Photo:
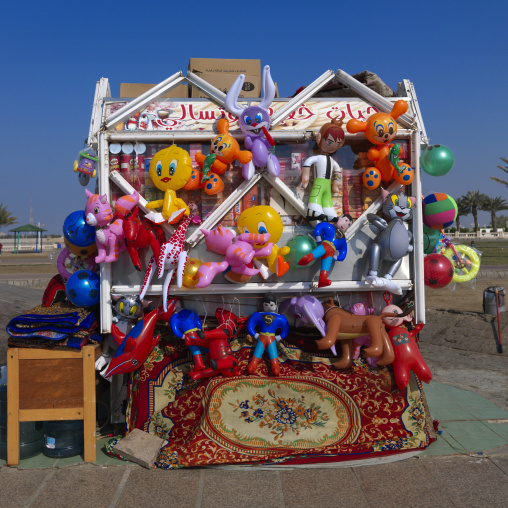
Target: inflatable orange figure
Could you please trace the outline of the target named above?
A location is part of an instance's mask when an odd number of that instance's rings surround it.
[[[229,164],[237,160],[242,164],[248,164],[252,159],[252,153],[249,151],[244,151],[240,150],[239,144],[232,136],[228,134],[229,128],[229,121],[225,118],[220,118],[217,122],[217,127],[220,134],[211,141],[211,153],[207,157],[200,152],[195,153],[195,159],[199,166],[203,169],[203,174],[194,168],[191,177],[184,190],[194,190],[202,187],[209,196],[223,191],[224,185],[222,179],[218,176],[224,173],[228,168]]]
[[[408,107],[407,103],[401,99],[394,103],[391,113],[378,112],[372,115],[365,121],[353,119],[349,120],[346,127],[349,133],[365,132],[367,139],[376,146],[370,149],[367,154],[369,159],[374,162],[374,167],[367,167],[363,174],[363,183],[366,188],[375,189],[383,182],[388,182],[394,179],[402,185],[410,185],[413,180],[413,169],[407,164],[397,162],[401,146],[391,143],[397,133],[397,126],[396,119],[407,111]]]

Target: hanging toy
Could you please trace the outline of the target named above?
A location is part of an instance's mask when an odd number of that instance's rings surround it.
[[[341,308],[329,297],[327,302],[323,302],[324,320],[326,324],[326,334],[323,338],[316,341],[317,347],[322,350],[331,349],[333,354],[336,354],[335,346],[338,341],[341,345],[341,357],[336,361],[332,362],[333,367],[340,370],[350,368],[353,360],[353,339],[366,335],[370,336],[370,346],[363,351],[367,357],[376,357],[378,366],[386,366],[393,361],[394,355],[392,346],[382,320],[385,317],[392,317],[397,315],[392,313],[377,315],[355,315]]]
[[[156,223],[165,222],[172,224],[176,223],[185,215],[189,215],[190,211],[186,203],[181,199],[176,196],[176,190],[182,189],[186,185],[190,178],[192,171],[192,162],[189,153],[175,144],[156,153],[152,158],[149,169],[150,177],[157,188],[165,193],[163,200],[157,200],[148,202],[146,206],[151,209],[161,207],[163,211],[159,214],[150,214],[146,217]]]
[[[236,237],[235,232],[227,228],[220,226],[210,231],[206,230],[201,230],[205,236],[205,241],[208,249],[225,256],[224,262],[205,262],[200,265],[197,274],[199,280],[195,287],[200,288],[208,286],[217,274],[225,271],[230,267],[232,272],[242,276],[253,277],[259,273],[259,269],[253,267],[252,262],[255,257],[264,257],[269,255],[273,248],[273,243],[267,243],[270,238],[270,234],[263,234],[243,233]],[[259,249],[254,246],[258,244],[266,245]]]
[[[238,231],[241,233],[269,234],[271,242],[273,246],[269,255],[265,258],[269,269],[258,260],[263,258],[256,256],[254,259],[254,265],[260,270],[260,274],[265,280],[272,272],[280,277],[286,273],[290,266],[284,259],[285,255],[289,254],[290,250],[287,246],[280,248],[275,244],[281,238],[283,231],[283,224],[280,216],[272,206],[261,205],[248,208],[241,213],[238,219],[237,224]],[[256,248],[259,249],[266,247],[267,243],[254,244]]]
[[[336,228],[331,224],[327,222],[321,222],[314,229],[314,235],[318,244],[316,248],[308,254],[301,258],[298,263],[301,267],[307,265],[317,259],[321,259],[321,269],[318,283],[318,287],[327,287],[333,283],[328,277],[331,270],[333,261],[343,261],[347,254],[347,242],[343,236],[336,238]]]
[[[402,390],[407,387],[409,380],[409,373],[411,369],[420,379],[426,383],[430,383],[432,379],[432,373],[423,358],[414,338],[424,327],[424,323],[417,324],[410,332],[406,327],[400,326],[405,322],[412,322],[411,310],[404,312],[398,306],[391,304],[391,295],[385,293],[384,297],[387,305],[381,312],[384,313],[394,313],[395,317],[383,317],[383,323],[390,329],[388,334],[393,345],[394,357],[392,364],[395,380],[398,388]]]
[[[173,333],[177,338],[185,340],[192,354],[194,365],[192,372],[198,373],[206,368],[202,355],[208,351],[206,348],[202,349],[201,342],[197,343],[193,343],[190,339],[202,340],[203,337],[202,324],[201,320],[196,313],[187,309],[183,309],[171,316],[170,323],[171,329]]]
[[[197,214],[198,209],[196,203],[189,203],[190,214],[184,217],[177,229],[166,242],[161,245],[158,258],[153,255],[150,260],[148,268],[143,282],[141,288],[140,299],[144,298],[151,280],[155,271],[155,267],[157,264],[158,272],[158,279],[162,278],[164,270],[168,270],[162,291],[164,311],[167,309],[167,304],[168,290],[176,269],[177,283],[178,288],[182,288],[183,275],[187,258],[187,253],[184,249],[185,243],[185,235],[191,221],[198,224],[201,220]]]
[[[239,144],[232,136],[228,134],[229,128],[229,121],[225,118],[220,118],[217,122],[217,128],[220,134],[214,138],[211,143],[211,153],[206,156],[199,152],[195,153],[195,159],[198,165],[204,170],[201,173],[193,168],[191,177],[183,189],[188,190],[195,190],[202,187],[207,195],[213,195],[223,191],[225,186],[219,175],[223,174],[228,168],[230,164],[237,160],[243,165],[249,164],[252,159],[252,153],[248,151],[244,151],[240,150]]]
[[[412,233],[406,229],[404,222],[412,219],[412,210],[416,198],[406,196],[403,192],[392,194],[382,188],[381,190],[384,201],[383,212],[388,222],[374,214],[368,214],[367,219],[370,224],[381,231],[368,248],[369,262],[369,269],[366,282],[376,288],[384,288],[393,293],[400,295],[403,290],[392,279],[402,263],[403,257],[413,251],[412,238]],[[378,276],[379,266],[383,260],[389,261],[389,267],[384,276]]]
[[[370,149],[367,154],[369,159],[375,163],[374,167],[365,168],[363,175],[363,185],[369,189],[376,189],[383,182],[387,183],[394,179],[402,185],[410,185],[413,180],[413,170],[409,165],[399,162],[400,145],[391,143],[397,133],[397,124],[396,119],[407,111],[408,107],[407,102],[399,100],[394,103],[391,113],[378,112],[372,115],[365,121],[353,119],[349,120],[346,127],[349,133],[365,132],[366,138],[376,146]]]
[[[123,221],[122,225],[126,247],[132,262],[137,271],[141,271],[142,267],[139,255],[139,249],[150,246],[156,260],[159,256],[160,246],[165,242],[165,236],[161,226],[145,218],[139,218],[139,209],[137,206],[131,211],[127,212]]]
[[[112,209],[107,199],[107,194],[102,195],[94,194],[86,189],[87,203],[85,209],[86,221],[88,225],[96,228],[95,237],[98,253],[95,259],[95,263],[110,263],[118,260],[119,253],[125,250],[125,246],[123,228],[123,218],[128,211],[132,210],[139,200],[139,196],[138,192],[134,190],[132,194],[123,196],[118,199],[116,203],[115,211],[117,218],[114,217]],[[107,249],[109,246],[109,255]]]
[[[122,333],[114,323],[111,328],[113,338],[118,345],[118,347],[104,375],[105,378],[115,375],[127,373],[131,372],[139,368],[146,360],[153,349],[159,341],[159,335],[154,336],[155,325],[160,319],[169,323],[177,300],[173,297],[164,311],[161,306],[147,314],[126,334]]]
[[[344,144],[345,134],[342,126],[343,120],[332,119],[332,121],[323,125],[316,136],[316,145],[318,146],[320,153],[305,160],[303,164],[302,175],[302,187],[307,188],[310,177],[310,168],[314,166],[314,178],[312,188],[310,193],[307,214],[308,221],[314,221],[318,220],[332,222],[337,222],[338,217],[333,204],[332,197],[332,192],[337,194],[340,190],[340,181],[341,169],[338,163],[331,156]]]
[[[79,183],[83,186],[88,185],[90,178],[94,178],[96,174],[96,164],[99,160],[95,151],[89,148],[79,152],[78,160],[75,161],[73,166],[74,172],[77,172],[78,174]]]
[[[193,380],[211,377],[220,374],[226,377],[239,376],[239,365],[237,360],[234,356],[230,346],[230,341],[236,337],[242,328],[245,322],[248,318],[239,318],[233,313],[218,307],[215,314],[218,321],[218,325],[216,329],[206,331],[196,337],[195,335],[186,334],[184,338],[187,346],[192,347],[206,348],[210,364],[209,368],[198,370],[194,369],[189,375]]]
[[[276,144],[268,131],[271,123],[270,114],[267,109],[275,97],[276,88],[270,74],[270,66],[265,66],[263,72],[263,97],[259,105],[244,108],[239,106],[237,102],[241,92],[245,78],[243,74],[239,75],[231,87],[225,98],[225,105],[230,113],[238,117],[238,123],[241,130],[246,136],[245,141],[245,147],[252,152],[252,161],[243,165],[242,173],[244,178],[248,180],[254,175],[255,167],[261,168],[266,167],[270,175],[278,177],[280,173],[280,165],[276,156],[272,152]]]
[[[247,370],[249,374],[253,374],[260,362],[264,352],[267,351],[270,360],[272,375],[279,376],[280,372],[280,364],[276,344],[288,335],[289,331],[289,324],[285,316],[277,313],[277,302],[275,296],[271,293],[266,293],[263,298],[263,312],[257,312],[251,315],[247,324],[247,332],[257,340],[253,355],[249,363]]]

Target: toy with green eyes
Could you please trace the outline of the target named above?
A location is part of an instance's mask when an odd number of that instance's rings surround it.
[[[192,162],[189,153],[175,144],[156,153],[153,157],[149,167],[150,176],[155,186],[162,191],[164,191],[164,200],[158,200],[147,202],[147,208],[155,208],[162,207],[162,213],[163,220],[173,224],[177,223],[183,215],[190,215],[190,210],[186,203],[181,199],[176,196],[176,191],[182,188],[187,184],[192,172]]]
[[[368,214],[367,219],[370,225],[374,227],[380,232],[368,249],[369,263],[369,271],[365,282],[378,289],[383,289],[395,294],[402,294],[402,290],[399,285],[392,280],[402,263],[402,258],[413,251],[412,240],[413,236],[404,223],[412,219],[415,198],[407,196],[402,192],[390,194],[386,189],[381,189],[384,202],[383,211],[386,220],[374,214]],[[384,276],[378,274],[380,264],[386,260],[389,264]]]
[[[240,233],[264,234],[268,233],[270,236],[269,240],[273,243],[273,247],[269,255],[264,257],[271,272],[281,276],[289,270],[289,264],[284,260],[283,256],[288,255],[291,249],[287,246],[280,248],[275,244],[281,237],[283,230],[283,225],[281,217],[271,206],[262,205],[252,207],[245,210],[240,214],[237,223],[237,227]],[[263,278],[267,278],[270,274],[265,265],[261,264],[259,260],[264,258],[258,257],[255,260],[256,267],[260,270],[260,274]],[[253,244],[256,249],[264,248],[268,242],[261,244]]]

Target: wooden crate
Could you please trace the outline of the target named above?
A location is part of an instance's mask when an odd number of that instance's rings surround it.
[[[25,421],[84,420],[84,457],[86,462],[94,462],[96,458],[96,410],[95,387],[95,361],[101,353],[100,347],[88,345],[80,351],[60,351],[40,349],[9,348],[7,356],[7,465],[19,465],[19,448],[20,444],[19,423]]]

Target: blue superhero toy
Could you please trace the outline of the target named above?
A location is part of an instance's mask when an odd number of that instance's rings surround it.
[[[347,242],[344,237],[344,233],[352,223],[350,216],[346,214],[340,217],[336,226],[326,222],[319,223],[314,229],[314,235],[318,244],[316,248],[308,254],[301,258],[297,265],[306,266],[316,259],[321,259],[321,269],[318,283],[318,287],[324,287],[328,286],[333,282],[328,278],[332,265],[333,261],[343,261],[347,253]],[[336,228],[339,233],[336,237]]]
[[[171,316],[170,323],[171,328],[174,335],[179,338],[185,340],[187,337],[193,339],[204,339],[204,334],[202,330],[202,323],[198,315],[195,313],[186,309],[184,309]],[[204,370],[206,367],[201,353],[209,351],[207,348],[196,345],[191,345],[189,348],[193,356],[194,362],[194,367],[193,372],[198,372]],[[202,344],[206,344],[205,340]]]
[[[278,376],[280,372],[280,367],[277,350],[276,343],[287,336],[289,332],[289,325],[286,317],[277,313],[277,304],[275,296],[271,293],[266,293],[263,298],[263,312],[257,312],[251,315],[247,324],[247,332],[257,340],[256,346],[252,357],[249,363],[247,370],[249,374],[253,374],[261,360],[263,353],[267,350],[271,363],[271,371],[274,376]]]

